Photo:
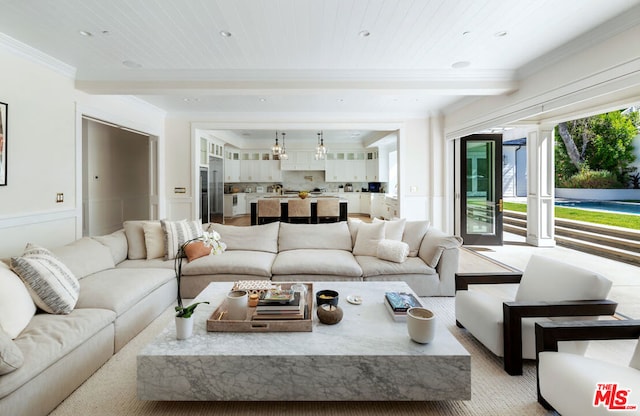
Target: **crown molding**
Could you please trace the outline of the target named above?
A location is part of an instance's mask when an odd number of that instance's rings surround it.
[[[13,38],[3,33],[0,33],[0,47],[23,57],[31,61],[47,67],[64,76],[71,79],[75,79],[76,73],[76,68],[40,51]]]

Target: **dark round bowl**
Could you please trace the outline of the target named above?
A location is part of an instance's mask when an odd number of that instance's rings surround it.
[[[316,307],[324,304],[328,304],[338,306],[339,296],[338,292],[331,290],[322,290],[317,292],[316,293]]]

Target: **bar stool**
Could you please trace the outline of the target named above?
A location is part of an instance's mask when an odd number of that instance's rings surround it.
[[[309,199],[290,199],[288,202],[288,222],[293,223],[311,223],[311,204]]]
[[[259,199],[257,206],[257,224],[259,225],[273,222],[280,221],[281,217],[281,207],[280,200],[276,198],[271,199]]]
[[[340,218],[340,213],[339,198],[318,198],[317,205],[317,215],[318,223],[323,223],[338,222]]]

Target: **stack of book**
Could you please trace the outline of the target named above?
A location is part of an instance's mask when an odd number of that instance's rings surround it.
[[[262,294],[257,306],[253,315],[253,320],[285,320],[304,319],[304,299],[300,297],[300,292],[295,292],[291,290],[269,290]]]
[[[385,292],[385,296],[384,303],[386,308],[394,319],[398,321],[406,320],[407,310],[412,307],[421,307],[423,306],[419,300],[411,293],[399,292]]]

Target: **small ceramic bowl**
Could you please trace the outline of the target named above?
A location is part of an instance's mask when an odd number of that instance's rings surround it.
[[[316,293],[316,305],[319,306],[325,304],[337,306],[339,300],[339,296],[338,292],[331,290],[321,290]]]

